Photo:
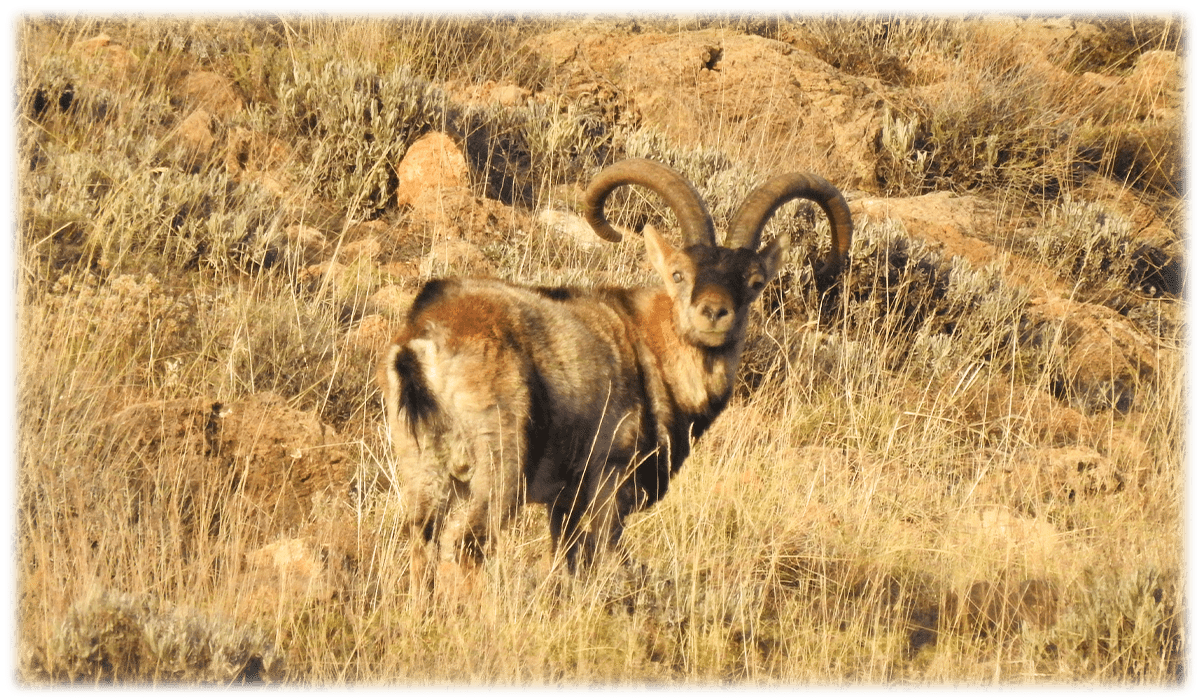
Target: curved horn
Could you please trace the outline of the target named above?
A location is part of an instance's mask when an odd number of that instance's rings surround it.
[[[732,218],[725,245],[732,248],[740,247],[758,250],[762,228],[780,206],[794,199],[807,199],[818,204],[829,218],[832,238],[830,251],[819,271],[814,264],[814,274],[819,286],[827,286],[840,273],[848,254],[852,236],[852,220],[846,200],[836,187],[820,176],[803,173],[791,173],[774,177],[751,192]]]
[[[669,206],[679,221],[685,246],[700,243],[711,246],[716,246],[714,222],[699,193],[691,183],[674,169],[650,160],[636,158],[621,161],[606,168],[594,177],[587,189],[584,200],[584,217],[600,237],[608,241],[619,242],[623,236],[610,225],[604,214],[604,206],[607,196],[619,186],[630,184],[641,185],[657,193]]]

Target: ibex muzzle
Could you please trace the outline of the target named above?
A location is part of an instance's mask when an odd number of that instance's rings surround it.
[[[853,230],[846,201],[832,185],[815,175],[792,174],[775,177],[750,194],[732,220],[725,247],[717,245],[712,218],[695,188],[674,169],[636,158],[618,163],[598,173],[585,194],[585,217],[599,236],[613,242],[622,238],[604,217],[604,201],[617,186],[640,185],[660,195],[679,219],[683,246],[677,249],[650,226],[643,231],[648,257],[663,284],[652,288],[534,288],[487,279],[432,280],[420,292],[382,367],[389,427],[400,472],[416,572],[432,548],[442,560],[454,560],[481,545],[527,501],[547,505],[553,542],[572,568],[619,541],[627,515],[659,501],[697,440],[729,402],[744,341],[749,308],[780,269],[790,241],[784,236],[759,249],[760,230],[779,205],[796,198],[816,201],[831,219],[832,247],[815,277],[822,288],[836,281],[848,252]]]

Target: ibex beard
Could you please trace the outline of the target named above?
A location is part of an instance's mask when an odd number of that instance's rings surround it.
[[[647,256],[662,284],[652,288],[534,288],[487,279],[432,280],[416,296],[404,327],[385,355],[381,375],[412,549],[412,580],[429,581],[426,563],[431,555],[448,564],[481,553],[488,539],[508,524],[524,502],[546,505],[554,548],[573,571],[618,544],[628,514],[657,503],[697,440],[729,402],[744,341],[749,308],[780,268],[790,240],[785,235],[757,251],[761,221],[739,247],[716,246],[710,216],[695,190],[675,171],[647,161],[626,161],[601,172],[588,191],[589,220],[600,235],[611,240],[616,235],[603,218],[603,200],[617,185],[642,183],[664,196],[680,218],[684,245],[676,248],[650,226],[644,229]],[[850,239],[847,227],[833,251],[843,255]],[[765,219],[779,205],[773,203],[761,217]]]

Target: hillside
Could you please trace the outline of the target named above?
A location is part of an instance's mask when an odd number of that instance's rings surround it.
[[[23,683],[531,684],[1178,683],[1183,680],[1184,223],[1182,25],[1177,18],[664,17],[296,18],[22,18],[18,45],[18,675]],[[577,213],[584,186],[601,167],[626,157],[649,157],[681,170],[707,200],[720,231],[749,190],[778,172],[815,171],[845,192],[856,224],[849,269],[834,289],[818,295],[809,265],[829,239],[821,211],[791,204],[777,212],[764,236],[792,236],[792,257],[755,312],[734,402],[698,444],[664,501],[633,521],[625,538],[638,569],[575,579],[552,567],[544,513],[530,507],[484,562],[472,596],[419,601],[404,586],[408,553],[375,374],[377,359],[423,281],[445,275],[488,275],[534,285],[653,284],[638,234],[617,245],[598,240]],[[608,207],[621,227],[672,230],[673,216],[656,198],[621,190]]]

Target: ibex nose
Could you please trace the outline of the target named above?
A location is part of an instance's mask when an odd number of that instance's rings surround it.
[[[706,302],[701,304],[700,309],[700,313],[711,323],[715,324],[720,320],[730,314],[730,310],[727,305]]]

